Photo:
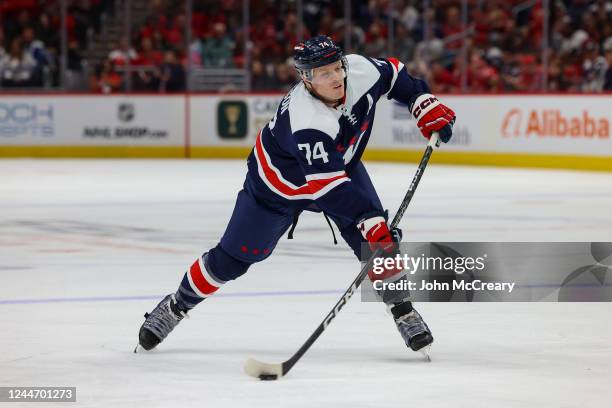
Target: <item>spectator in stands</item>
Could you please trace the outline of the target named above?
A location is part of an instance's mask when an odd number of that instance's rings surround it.
[[[254,59],[251,64],[251,86],[252,90],[259,91],[266,90],[264,91],[276,90],[277,85],[273,79],[269,76],[262,61],[258,59]]]
[[[456,38],[455,40],[446,43],[446,48],[449,49],[456,50],[460,48],[462,44],[462,42],[459,37],[464,30],[464,28],[461,22],[461,16],[459,8],[460,7],[454,6],[446,9],[445,12],[444,24],[442,26],[442,32],[444,37],[448,37],[452,36]]]
[[[0,75],[1,75],[3,68],[8,61],[9,56],[8,55],[4,46],[4,40],[5,42],[4,34],[4,30],[2,26],[0,24]]]
[[[160,70],[160,92],[177,92],[185,90],[186,78],[184,67],[177,60],[176,53],[172,50],[170,50],[165,52],[164,62]]]
[[[43,42],[46,49],[57,54],[60,47],[59,35],[60,33],[57,28],[52,26],[51,17],[46,13],[41,13],[38,18],[37,24],[35,26],[35,37],[39,39]]]
[[[132,86],[135,91],[159,92],[160,88],[160,70],[159,65],[149,70],[144,68],[137,70]]]
[[[334,28],[334,21],[331,10],[327,7],[322,17],[318,23],[318,33],[331,33],[331,38],[335,37],[337,33]]]
[[[416,42],[410,34],[408,30],[404,24],[398,25],[394,42],[394,48],[395,50],[394,54],[400,61],[407,62],[412,61],[416,47]]]
[[[607,66],[607,68],[604,79],[603,91],[612,91],[612,36],[609,36],[604,43],[603,49],[604,49]]]
[[[382,57],[387,56],[387,41],[383,33],[382,23],[378,19],[371,24],[369,29],[366,35],[366,43],[364,49],[365,54],[369,56],[376,57]]]
[[[35,37],[34,31],[31,27],[27,27],[23,30],[22,37],[22,46],[24,50],[30,57],[36,61],[37,66],[38,70],[51,64],[51,58],[46,49],[44,43]]]
[[[345,49],[347,54],[353,53],[364,54],[364,49],[366,34],[360,26],[356,24],[350,24],[350,48]],[[336,34],[336,43],[345,45],[345,35],[347,30],[346,26],[347,24],[346,20],[342,19],[338,19],[334,24],[334,31]],[[306,35],[303,37],[307,38],[310,37]]]
[[[459,78],[455,77],[451,71],[449,70],[438,61],[434,61],[430,66],[432,79],[433,79],[433,91],[437,93],[450,93],[457,89],[459,85]]]
[[[262,56],[266,62],[272,61],[277,63],[281,57],[281,54],[283,50],[283,46],[282,41],[279,41],[279,35],[276,30],[276,26],[274,16],[269,15],[264,16],[263,20],[252,28],[251,33],[251,37],[259,49]]]
[[[151,15],[150,15],[146,17],[145,21],[142,26],[138,29],[138,34],[139,38],[143,39],[146,38],[152,38],[156,29],[156,19]]]
[[[245,39],[243,31],[236,31],[234,35],[234,45],[233,56],[234,66],[238,68],[244,68],[245,62]],[[291,50],[293,49],[291,46]]]
[[[418,0],[409,0],[402,11],[400,7],[400,13],[399,22],[409,33],[413,33],[417,31],[421,23],[420,20],[420,12],[417,5]]]
[[[202,56],[203,50],[202,46],[203,46],[202,40],[198,37],[195,37],[191,43],[188,48],[188,57],[192,67],[202,67]]]
[[[185,18],[184,14],[178,14],[173,20],[169,27],[166,28],[163,32],[163,36],[165,41],[169,48],[173,48],[176,49],[182,46],[184,41],[183,37],[185,32]]]
[[[427,41],[421,41],[417,46],[414,56],[415,60],[427,62],[442,59],[444,56],[444,45],[442,40],[438,38],[434,38]]]
[[[325,12],[326,4],[330,1],[320,0],[303,0],[303,21],[306,27],[310,33],[317,33],[322,34],[319,29],[319,25]]]
[[[234,44],[227,34],[226,31],[226,27],[224,23],[219,22],[214,24],[212,36],[205,41],[202,48],[202,59],[204,67],[214,67],[218,68],[233,67],[233,54]]]
[[[276,65],[275,70],[275,89],[284,92],[288,92],[293,86],[296,82],[296,79],[293,73],[294,71],[292,67],[291,68],[282,62],[281,64]]]
[[[125,65],[129,62],[131,64],[137,63],[138,59],[138,54],[135,49],[129,46],[127,38],[123,36],[119,41],[114,49],[110,53],[108,59],[115,65]]]
[[[521,81],[522,72],[521,67],[518,61],[514,56],[510,56],[508,52],[504,56],[504,62],[503,70],[501,74],[504,87],[504,91],[511,92],[518,92],[525,91],[524,87]],[[480,91],[485,91],[487,88],[480,88]]]
[[[73,22],[73,34],[79,42],[81,48],[86,47],[87,41],[88,31],[94,29],[99,32],[98,22],[98,18],[95,13],[95,9],[92,7],[91,0],[87,1],[74,1],[70,3],[69,10],[70,17]]]
[[[608,67],[606,59],[600,52],[598,43],[589,41],[583,49],[583,53],[582,70],[583,80],[581,88],[582,92],[602,92],[604,85],[606,72]]]
[[[21,38],[15,38],[11,44],[10,51],[3,68],[2,73],[2,86],[7,87],[29,87],[42,85],[42,80],[39,72],[37,69],[37,64],[32,55],[24,51]]]
[[[67,55],[67,67],[69,71],[78,72],[82,72],[84,67],[84,62],[81,49],[80,50],[79,44],[77,40],[74,39],[69,41]]]
[[[475,92],[483,92],[491,88],[492,85],[498,81],[497,74],[494,68],[489,65],[483,57],[481,50],[475,49],[470,56],[470,61],[468,73],[468,78],[470,78],[470,84]],[[517,76],[521,74],[520,70],[517,74]],[[520,82],[520,77],[516,80]]]
[[[552,92],[557,92],[561,90],[563,81],[562,77],[561,60],[556,56],[549,61],[548,76],[548,89]]]
[[[116,92],[120,90],[122,85],[122,78],[115,70],[113,64],[110,60],[106,60],[103,64],[98,75],[94,76],[93,81],[91,88],[95,91],[107,94],[109,93]]]
[[[63,80],[67,81],[64,84],[67,89],[86,89],[87,87],[85,71],[86,64],[83,58],[79,44],[76,39],[71,39],[68,44],[67,57],[67,70]]]
[[[176,56],[172,50],[164,54],[161,50],[154,48],[152,38],[150,37],[144,37],[141,41],[141,51],[139,57],[136,63],[141,66],[137,71],[134,77],[134,89],[141,91],[173,91],[184,90],[185,75],[183,67],[177,63]]]
[[[146,37],[141,40],[141,51],[138,58],[135,62],[140,65],[151,66],[157,66],[163,64],[164,57],[161,51],[153,48],[153,42],[151,38]]]
[[[25,28],[30,26],[32,22],[31,19],[31,13],[29,9],[23,9],[17,13],[16,19],[14,15],[9,18],[5,18],[3,22],[5,30],[5,34],[8,40],[11,41],[15,38],[20,36]]]
[[[298,18],[295,12],[291,11],[285,15],[285,18],[280,21],[280,35],[289,45],[294,46],[297,42],[297,37],[299,28],[299,24]],[[304,38],[308,38],[310,36],[302,34]],[[304,30],[305,26],[302,26],[303,31]]]

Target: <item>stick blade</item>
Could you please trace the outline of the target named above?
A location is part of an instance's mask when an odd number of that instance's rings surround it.
[[[244,368],[245,373],[252,377],[257,378],[261,380],[276,380],[283,376],[282,364],[270,364],[262,362],[252,358],[249,358],[246,362]]]

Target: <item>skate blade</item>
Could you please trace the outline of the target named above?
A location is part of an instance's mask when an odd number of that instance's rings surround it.
[[[427,362],[431,362],[430,349],[431,351],[431,345],[427,345],[429,346],[426,346],[420,350],[419,351],[425,358]]]
[[[135,353],[135,354],[139,352],[141,350],[145,350],[139,345],[141,344],[137,344],[135,348],[134,349],[133,353]]]

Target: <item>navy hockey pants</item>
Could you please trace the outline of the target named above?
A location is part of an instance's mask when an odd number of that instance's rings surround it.
[[[279,203],[262,202],[246,188],[239,192],[233,213],[225,232],[217,246],[208,252],[207,265],[215,276],[224,281],[233,280],[245,273],[251,264],[264,260],[272,253],[278,241],[286,232],[292,224],[293,220],[294,209]],[[363,164],[359,162],[351,171],[347,172],[352,182],[356,184],[372,198],[382,213],[383,208],[379,198]],[[361,244],[365,241],[355,225],[342,225],[335,217],[330,216],[339,229],[342,236],[359,259],[361,252]]]

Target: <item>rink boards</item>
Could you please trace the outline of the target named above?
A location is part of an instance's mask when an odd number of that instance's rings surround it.
[[[4,95],[0,100],[0,157],[94,157],[243,158],[248,154],[259,129],[272,119],[282,94],[233,94],[123,95],[90,95],[46,94],[42,95]],[[612,139],[611,135],[612,95],[466,95],[462,96],[444,95],[440,98],[457,112],[454,138],[434,157],[436,163],[612,170]],[[393,101],[381,100],[378,104],[373,132],[366,154],[366,159],[388,161],[418,161],[425,142],[406,107]]]

